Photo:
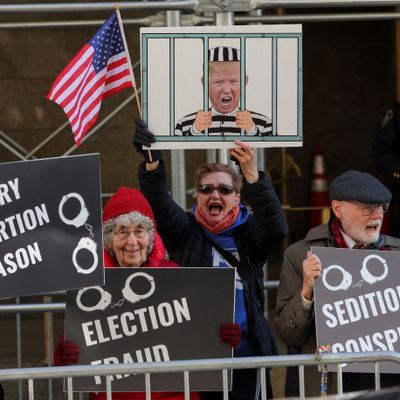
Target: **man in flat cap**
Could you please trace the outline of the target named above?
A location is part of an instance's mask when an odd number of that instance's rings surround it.
[[[274,319],[277,335],[288,348],[289,354],[314,354],[317,346],[316,341],[313,290],[315,280],[321,277],[321,263],[318,257],[310,252],[311,246],[384,250],[400,251],[400,239],[380,234],[384,216],[392,196],[390,191],[378,180],[368,173],[350,170],[335,178],[330,186],[329,192],[331,203],[332,217],[328,224],[321,225],[310,230],[304,239],[291,245],[286,249],[282,266]],[[373,374],[365,374],[354,376],[354,373],[344,373],[343,378],[344,391],[362,390],[375,387]],[[305,380],[306,396],[320,396],[321,375],[316,366],[305,367],[306,375]],[[288,368],[286,382],[286,396],[295,395],[299,387],[298,383],[297,368]],[[381,386],[393,386],[399,382],[399,376],[395,374],[381,374]],[[328,383],[330,392],[335,391],[336,379],[329,378]]]
[[[258,136],[268,136],[272,135],[272,123],[271,119],[259,113],[247,110],[241,110],[239,107],[240,95],[240,65],[239,50],[235,48],[224,46],[219,46],[209,50],[209,95],[211,106],[209,110],[203,110],[189,114],[179,120],[176,125],[175,130],[175,135],[180,136],[203,136],[207,128],[209,136],[240,136],[241,130],[245,130],[245,135]],[[246,74],[246,85],[248,81],[248,77]]]

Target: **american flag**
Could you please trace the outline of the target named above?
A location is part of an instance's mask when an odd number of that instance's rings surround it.
[[[76,144],[79,145],[84,136],[97,119],[103,98],[118,92],[122,89],[135,85],[129,56],[124,44],[125,40],[121,21],[117,10],[103,25],[93,37],[79,52],[64,69],[56,79],[46,97],[60,105],[66,114],[70,122]]]

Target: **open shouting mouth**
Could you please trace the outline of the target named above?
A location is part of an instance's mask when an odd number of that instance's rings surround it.
[[[221,204],[219,203],[210,203],[208,206],[208,210],[210,214],[210,215],[215,216],[219,215],[222,212],[223,208]]]

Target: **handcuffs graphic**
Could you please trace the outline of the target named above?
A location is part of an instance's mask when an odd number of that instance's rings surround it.
[[[351,286],[352,280],[352,275],[339,265],[331,265],[330,266],[323,270],[322,279],[323,282],[325,286],[328,290],[335,291],[342,290],[346,290]],[[339,285],[333,286],[328,283],[326,277],[329,271],[333,270],[335,269],[339,270],[342,274],[342,280]]]
[[[370,284],[373,284],[386,278],[386,277],[388,273],[388,266],[386,260],[380,256],[375,254],[370,254],[372,255],[369,255],[364,259],[362,264],[362,268],[360,272],[363,279]],[[367,268],[367,264],[370,259],[376,259],[380,261],[384,268],[383,274],[379,276],[375,276],[371,274]]]
[[[124,298],[116,303],[112,304],[111,302],[112,298],[111,294],[103,289],[99,286],[87,287],[79,290],[76,298],[76,302],[79,308],[84,311],[88,312],[98,310],[103,311],[109,306],[113,307],[122,305],[125,299],[133,304],[138,302],[149,297],[154,293],[155,289],[155,283],[153,277],[144,272],[135,272],[129,276],[126,280],[125,285],[122,291]],[[133,291],[130,286],[131,281],[137,277],[143,277],[147,279],[151,286],[148,292],[144,294],[138,294]],[[101,297],[98,303],[93,306],[89,307],[82,304],[81,298],[84,293],[89,290],[97,290],[100,294]]]
[[[63,196],[59,204],[58,211],[61,220],[67,225],[71,225],[77,228],[84,226],[88,229],[91,236],[93,236],[92,231],[92,227],[86,223],[89,216],[89,212],[83,198],[79,193],[72,192]],[[73,264],[78,273],[89,274],[95,270],[98,264],[97,243],[90,237],[82,237],[73,252],[72,257]],[[72,198],[78,199],[80,206],[80,210],[77,216],[72,219],[66,218],[63,212],[63,208],[66,202]],[[84,268],[77,262],[77,253],[83,249],[87,250],[93,255],[93,264],[88,268]]]
[[[67,225],[72,225],[78,228],[84,225],[89,217],[89,213],[85,204],[84,200],[80,194],[72,192],[63,196],[58,209],[59,215],[62,221]],[[80,211],[76,217],[72,219],[67,219],[63,213],[63,209],[64,205],[69,198],[74,198],[78,200],[80,204]]]
[[[79,290],[76,299],[77,304],[80,309],[87,312],[98,310],[104,311],[110,304],[112,299],[111,294],[106,291],[99,286],[95,286],[91,287],[87,287]],[[82,295],[87,291],[89,291],[90,290],[97,290],[100,294],[101,297],[98,303],[91,307],[86,306],[82,304],[81,299]]]
[[[143,299],[145,299],[149,297],[154,293],[155,289],[155,285],[154,278],[146,273],[144,272],[136,272],[128,277],[122,290],[122,293],[125,298],[126,299],[133,304]],[[130,286],[131,281],[135,278],[140,276],[146,278],[150,284],[150,289],[147,293],[140,295],[136,293],[134,293]]]
[[[98,264],[97,245],[90,237],[84,237],[79,240],[77,247],[74,250],[72,256],[72,260],[75,267],[78,273],[89,274],[95,270]],[[92,266],[86,269],[83,268],[78,264],[77,257],[78,252],[83,249],[90,251],[93,257],[93,261]]]
[[[366,283],[373,284],[386,278],[388,271],[388,266],[386,260],[382,257],[375,254],[371,254],[364,258],[362,264],[362,268],[360,271],[361,276]],[[351,286],[352,282],[352,275],[339,265],[333,264],[324,269],[322,275],[322,280],[325,287],[329,290],[334,291],[343,290],[347,290]],[[382,274],[378,276],[373,276],[367,268],[367,263],[372,259],[376,259],[382,263],[384,270]],[[327,275],[330,271],[335,269],[339,270],[342,274],[342,280],[338,285],[334,286],[330,285],[327,281]],[[360,286],[361,281],[357,284],[353,285],[353,287]]]

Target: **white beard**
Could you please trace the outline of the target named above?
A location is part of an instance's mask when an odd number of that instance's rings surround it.
[[[342,227],[345,233],[350,237],[357,243],[362,243],[366,245],[376,242],[379,238],[382,222],[381,220],[375,220],[371,221],[367,224],[359,224],[351,223],[344,215],[341,220]],[[372,225],[377,225],[376,230],[368,230],[367,227]]]

